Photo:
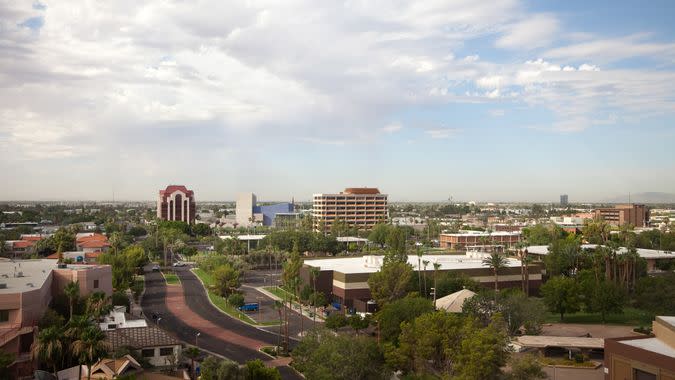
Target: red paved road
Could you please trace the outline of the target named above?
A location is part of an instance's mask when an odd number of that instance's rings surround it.
[[[189,321],[190,325],[194,328],[219,339],[252,349],[257,350],[261,347],[269,344],[238,334],[233,331],[225,329],[203,318],[188,308],[185,299],[183,289],[180,285],[171,285],[167,287],[166,304],[170,312],[184,321]]]

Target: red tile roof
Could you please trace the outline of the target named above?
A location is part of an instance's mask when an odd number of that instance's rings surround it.
[[[194,194],[192,190],[188,190],[184,185],[170,185],[164,190],[160,190],[160,195],[162,196],[166,195],[171,194],[177,191],[181,191],[187,195],[189,196],[193,196]]]
[[[99,240],[93,240],[89,241],[86,241],[78,242],[78,247],[83,248],[97,248],[110,247],[111,245],[107,241]]]
[[[15,241],[13,244],[13,248],[26,248],[31,247],[35,245],[37,241],[32,240],[28,241],[24,240],[19,240],[21,241]]]
[[[344,192],[346,194],[367,194],[369,195],[380,194],[380,192],[378,188],[346,188]]]

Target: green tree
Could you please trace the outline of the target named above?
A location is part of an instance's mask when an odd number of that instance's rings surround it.
[[[259,359],[257,359],[246,362],[244,370],[244,380],[281,380],[281,375],[278,369],[273,367],[266,367],[264,363]]]
[[[80,336],[79,339],[72,343],[72,351],[75,356],[79,358],[80,362],[86,365],[88,369],[88,380],[91,380],[91,367],[99,360],[107,355],[109,347],[105,340],[105,334],[96,326],[87,328]]]
[[[212,230],[210,226],[208,224],[202,223],[198,223],[192,226],[192,233],[198,237],[203,236],[209,236],[212,234]]]
[[[509,362],[509,366],[511,370],[507,377],[507,380],[530,380],[547,379],[548,377],[544,371],[536,356],[532,354],[526,354],[524,355],[512,356]]]
[[[292,352],[293,361],[297,369],[304,374],[307,379],[322,380],[365,380],[390,379],[391,373],[384,364],[384,357],[377,344],[372,338],[361,336],[336,335],[329,331],[322,329],[310,331]]]
[[[550,311],[560,314],[560,320],[562,321],[565,313],[572,313],[579,310],[580,302],[578,295],[579,291],[579,288],[575,280],[567,277],[560,276],[556,277],[553,277],[540,287],[540,291],[543,297],[545,303]]]
[[[223,264],[215,269],[213,272],[213,276],[215,281],[215,288],[219,295],[226,297],[234,291],[241,285],[240,280],[240,271],[234,268],[229,264]]]
[[[408,259],[406,243],[406,235],[404,229],[397,226],[389,228],[386,239],[387,251],[384,258],[385,263],[395,262],[406,263]]]
[[[192,379],[197,379],[195,368],[195,362],[201,355],[201,351],[196,347],[189,347],[183,350],[182,351],[182,355],[189,360],[190,360],[191,376]]]
[[[87,302],[87,311],[88,315],[92,317],[96,320],[100,320],[104,316],[112,311],[112,306],[110,298],[103,292],[98,291],[93,293],[88,297]]]
[[[333,312],[326,318],[325,323],[325,327],[332,330],[336,331],[340,328],[346,326],[348,323],[347,319],[343,313]]]
[[[391,302],[383,306],[376,316],[378,323],[379,332],[382,339],[386,341],[397,342],[401,329],[402,322],[409,322],[421,315],[433,312],[434,308],[431,301],[425,298],[419,297],[407,297],[402,299]]]
[[[233,293],[227,298],[228,303],[236,308],[243,306],[245,304],[245,300],[243,295],[238,293]]]
[[[413,276],[413,269],[409,264],[401,262],[390,262],[382,265],[379,271],[373,274],[369,277],[368,282],[372,297],[376,300],[377,304],[381,307],[394,300],[399,299],[405,296],[409,289],[411,284],[411,280]]]
[[[32,345],[32,357],[45,363],[53,369],[53,373],[57,374],[58,367],[67,351],[67,347],[63,344],[64,338],[62,330],[56,327],[49,327],[39,332],[36,342]]]
[[[506,363],[509,353],[509,339],[504,326],[503,322],[497,319],[485,328],[476,330],[476,324],[467,322],[468,326],[464,328],[475,333],[471,334],[467,334],[465,339],[462,340],[459,352],[457,356],[455,365],[456,371],[456,379],[463,380],[483,379],[487,380],[500,378],[501,373],[501,369]]]
[[[619,314],[623,312],[623,308],[627,299],[625,290],[619,285],[613,282],[605,280],[599,283],[599,285],[595,286],[591,295],[589,310],[600,313],[603,324],[606,322],[606,316],[609,314]]]
[[[508,262],[506,258],[498,253],[492,253],[491,255],[483,259],[482,264],[492,269],[494,276],[494,283],[495,291],[499,291],[499,271],[506,266]]]
[[[510,291],[502,292],[496,296],[493,292],[483,291],[464,301],[463,312],[475,318],[485,326],[489,325],[494,319],[495,315],[502,315],[506,323],[507,330],[510,335],[515,335],[523,326],[527,335],[536,335],[540,333],[545,317],[545,305],[538,299],[530,298],[520,291]]]
[[[549,253],[544,260],[547,272],[552,275],[562,275],[570,277],[578,266],[577,264],[580,256],[580,241],[571,234],[568,238],[555,240],[549,245]]]
[[[15,359],[15,355],[11,353],[6,352],[0,349],[0,380],[10,380],[10,375],[9,368]]]
[[[238,364],[229,360],[221,360],[209,355],[201,364],[200,369],[200,380],[244,380],[243,372]]]
[[[75,316],[66,324],[65,329],[64,336],[72,341],[77,340],[84,332],[84,331],[93,326],[92,321],[86,316]]]
[[[370,324],[370,316],[366,314],[366,317],[362,317],[358,314],[355,314],[348,317],[347,320],[348,325],[358,334],[360,330],[366,329]]]
[[[69,319],[73,319],[73,312],[74,304],[79,297],[80,292],[79,281],[72,281],[64,286],[64,294],[68,297],[69,301]]]
[[[377,223],[373,228],[368,236],[368,240],[376,244],[382,248],[386,243],[386,241],[390,227],[390,225],[383,223]]]
[[[645,277],[638,280],[636,287],[635,298],[636,306],[641,309],[647,310],[652,313],[658,315],[675,315],[675,273],[671,272],[662,276],[650,277]]]

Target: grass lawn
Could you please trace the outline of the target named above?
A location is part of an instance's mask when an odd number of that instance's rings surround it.
[[[606,323],[609,324],[627,325],[634,326],[650,326],[652,321],[654,320],[654,316],[648,312],[627,306],[622,314],[611,314],[606,316]],[[579,313],[565,314],[563,323],[594,324],[602,324],[600,313],[593,313],[577,312]],[[558,314],[549,313],[546,317],[546,323],[560,323],[560,318]]]
[[[199,268],[193,269],[193,273],[199,277],[206,287],[208,296],[213,304],[222,311],[231,316],[249,324],[258,325],[258,323],[232,306],[228,305],[226,299],[219,295],[209,289],[215,282],[212,276]],[[273,325],[276,323],[269,323]]]
[[[287,291],[281,287],[271,286],[262,288],[269,292],[282,299],[288,299],[288,297],[294,298],[293,294]]]
[[[165,273],[163,272],[164,277],[167,284],[167,285],[171,285],[180,284],[180,281],[177,275],[173,273]]]

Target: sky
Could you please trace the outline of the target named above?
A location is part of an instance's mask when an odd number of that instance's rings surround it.
[[[255,192],[260,200],[310,200],[312,194],[338,192],[347,187],[376,186],[394,201],[557,201],[560,194],[568,194],[571,202],[600,200],[632,192],[675,192],[675,24],[675,3],[669,0],[636,1],[472,1],[201,1],[71,1],[0,1],[0,200],[113,200],[156,200],[158,189],[181,183],[194,190],[198,201],[233,200],[238,192]]]

